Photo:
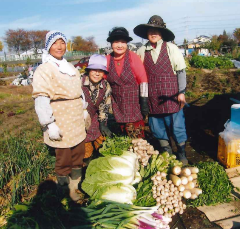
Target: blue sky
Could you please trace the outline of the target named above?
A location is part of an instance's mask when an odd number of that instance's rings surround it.
[[[133,34],[133,28],[139,24],[147,23],[150,17],[155,14],[160,15],[166,23],[168,28],[174,32],[176,38],[175,40],[177,44],[182,43],[184,38],[190,40],[199,35],[205,35],[209,36],[221,34],[225,28],[227,33],[232,33],[235,28],[240,28],[240,0],[67,0],[0,0],[1,11],[0,16],[0,38],[2,41],[6,30],[22,28],[28,30],[59,30],[66,34],[67,38],[71,39],[71,37],[79,35],[83,37],[94,36],[96,42],[100,47],[104,47],[108,45],[106,41],[109,30],[115,26],[125,26],[133,38],[133,42],[141,42],[142,39]]]

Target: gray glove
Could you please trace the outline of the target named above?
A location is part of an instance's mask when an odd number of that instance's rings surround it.
[[[103,121],[99,123],[100,132],[101,132],[103,136],[111,137],[112,133],[107,126],[106,121]]]
[[[62,135],[61,131],[58,126],[57,126],[55,122],[52,123],[47,126],[48,128],[48,134],[50,139],[52,140],[61,141],[62,139]]]

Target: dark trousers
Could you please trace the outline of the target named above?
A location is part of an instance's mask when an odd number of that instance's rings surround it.
[[[83,160],[85,152],[85,143],[84,141],[75,146],[70,148],[55,148],[56,157],[55,170],[56,174],[60,176],[65,176],[70,174],[73,167],[74,168],[81,168],[83,165]]]

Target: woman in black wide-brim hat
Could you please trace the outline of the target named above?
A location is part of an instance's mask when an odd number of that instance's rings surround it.
[[[110,84],[112,89],[112,103],[113,113],[117,123],[121,124],[121,129],[126,131],[129,136],[134,137],[144,137],[144,125],[143,116],[148,115],[148,95],[147,76],[143,65],[139,57],[133,52],[128,50],[127,43],[132,40],[127,30],[123,27],[114,27],[109,33],[107,40],[111,45],[113,52],[107,56],[108,70],[107,80]]]
[[[168,134],[171,133],[177,144],[178,151],[177,152],[177,158],[185,164],[188,164],[185,151],[185,144],[187,139],[184,114],[182,109],[186,102],[185,100],[186,76],[185,68],[186,68],[185,62],[182,54],[179,50],[177,46],[169,41],[173,41],[175,37],[172,31],[166,28],[166,25],[161,17],[157,15],[153,15],[149,20],[147,24],[140,24],[134,28],[134,33],[139,36],[145,39],[148,39],[148,42],[138,50],[138,54],[141,58],[144,64],[148,77],[149,107],[150,111],[149,120],[149,125],[153,134],[159,141],[161,147],[160,150],[172,153],[172,149],[169,142],[169,138]]]

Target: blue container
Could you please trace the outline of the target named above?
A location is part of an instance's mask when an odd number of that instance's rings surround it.
[[[231,107],[231,122],[233,122],[239,125],[240,125],[240,104],[233,104]]]

